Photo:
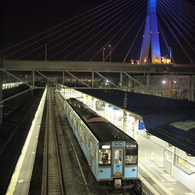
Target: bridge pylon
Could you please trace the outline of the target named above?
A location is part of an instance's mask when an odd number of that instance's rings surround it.
[[[141,50],[140,57],[140,62],[141,64],[148,63],[156,64],[167,63],[171,63],[171,59],[169,58],[167,58],[161,57],[161,53],[160,44],[158,27],[156,9],[156,0],[149,0],[148,3],[148,7],[146,19],[144,32]]]

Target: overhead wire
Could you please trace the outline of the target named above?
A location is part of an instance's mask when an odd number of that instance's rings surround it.
[[[118,20],[121,21],[115,25],[100,38],[101,39],[96,40],[96,42],[91,46],[82,54],[76,59],[78,60],[84,55],[92,48],[100,41],[104,38],[112,31],[116,28],[117,28],[120,23],[121,22],[125,20],[128,16],[128,12],[127,8],[131,5],[129,5],[123,4],[124,9],[121,9],[123,7],[118,8],[120,9],[119,12],[117,12],[117,16],[118,15],[120,16],[118,17],[110,22],[109,23],[108,25],[103,28],[97,33],[91,37],[85,42],[77,48],[77,49],[84,45],[93,38],[97,36],[100,33],[105,30],[114,23]],[[112,19],[112,18],[116,16],[116,14],[113,15],[105,21],[103,23],[107,22]],[[120,15],[121,11],[123,13]],[[90,62],[92,60],[91,58]],[[126,8],[126,11],[123,10],[125,10]],[[65,59],[64,57],[63,60]],[[114,10],[116,11],[118,10]],[[124,16],[126,17],[123,17]]]
[[[73,24],[77,26],[75,26],[69,30],[59,36],[58,36],[46,43],[47,44],[48,44],[71,32],[72,31],[73,31],[80,27],[85,25],[85,27],[78,30],[77,33],[75,33],[65,39],[59,43],[54,45],[54,46],[48,49],[48,51],[50,51],[64,42],[70,39],[74,36],[75,36],[86,29],[87,28],[88,28],[92,25],[94,24],[92,23],[89,25],[86,25],[87,24],[88,22],[93,20],[99,16],[105,14],[103,13],[107,12],[107,11],[106,7],[107,8],[114,4],[112,1],[112,3],[104,7],[103,9],[106,9],[104,12],[102,9],[102,8],[83,18],[79,21],[77,21],[74,23],[72,23],[73,26]],[[50,59],[59,53],[61,52],[59,50],[57,53],[49,58]],[[34,58],[35,59],[44,54],[44,53],[43,51],[40,55]],[[115,1],[115,5],[117,2],[122,3],[120,2],[122,1],[118,0],[116,1]],[[98,22],[98,20],[94,21],[97,22]],[[81,21],[83,21],[85,22],[83,22],[81,23]],[[85,19],[90,18],[87,20]],[[96,13],[100,12],[99,13],[99,14]],[[78,25],[75,24],[79,23],[78,24]]]

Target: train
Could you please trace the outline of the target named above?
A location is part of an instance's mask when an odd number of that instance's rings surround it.
[[[69,98],[64,101],[64,111],[83,152],[86,158],[86,162],[87,162],[94,176],[98,188],[107,189],[121,190],[133,188],[134,184],[138,177],[138,143],[131,137],[108,121],[107,119],[99,115],[82,102],[75,98]]]

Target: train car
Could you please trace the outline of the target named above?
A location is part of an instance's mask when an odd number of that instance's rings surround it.
[[[98,187],[106,189],[129,189],[133,187],[135,181],[138,177],[138,145],[136,141],[111,123],[105,118],[100,116],[95,112],[89,108],[84,104],[78,100],[74,98],[69,99],[65,100],[64,109],[69,122],[80,145],[98,185]]]

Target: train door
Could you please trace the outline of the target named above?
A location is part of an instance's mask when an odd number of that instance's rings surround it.
[[[123,175],[123,164],[124,166],[123,159],[123,149],[115,148],[114,147],[113,163],[113,177],[115,178],[114,181],[114,188],[116,189],[120,189],[122,186],[122,181],[121,179]]]
[[[114,149],[114,161],[113,166],[114,164],[113,171],[114,171],[113,174],[115,175],[117,173],[118,173],[117,175],[123,175],[123,149]]]

